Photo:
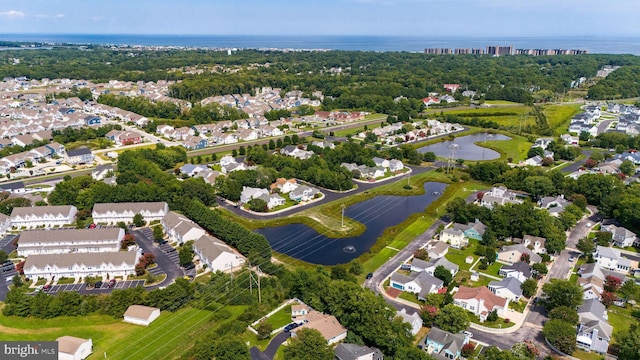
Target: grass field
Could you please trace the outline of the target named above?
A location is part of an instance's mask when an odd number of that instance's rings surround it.
[[[446,259],[458,265],[461,270],[469,270],[472,264],[477,260],[478,256],[474,255],[474,251],[477,246],[477,241],[471,240],[468,246],[462,250],[450,248],[445,256]],[[473,256],[473,262],[470,264],[466,263],[465,260],[469,256]]]
[[[506,107],[498,107],[482,108],[463,110],[457,110],[447,111],[447,114],[462,116],[469,119],[475,116],[482,120],[493,121],[505,128],[516,129],[530,125],[535,125],[535,117],[530,114],[532,110],[531,107],[519,104]],[[509,113],[509,115],[504,115],[505,113]]]
[[[265,322],[272,325],[274,330],[287,325],[292,322],[291,315],[291,304],[283,308],[268,318]]]
[[[630,315],[630,310],[612,306],[608,314],[608,320],[610,325],[613,326],[613,343],[615,343],[617,339],[628,331],[630,327],[630,325],[638,322],[638,320]]]
[[[509,140],[496,140],[483,142],[479,145],[502,153],[501,159],[506,159],[511,158],[512,162],[516,163],[527,158],[527,154],[532,144],[533,143],[527,141],[525,137],[513,134],[507,134],[513,139]]]
[[[505,265],[497,262],[492,263],[494,264],[489,265],[489,266],[486,270],[482,270],[476,269],[477,271],[485,273],[493,276],[500,277],[499,273],[499,269]]]
[[[549,105],[544,107],[543,112],[547,119],[548,124],[553,131],[556,136],[563,134],[568,132],[568,128],[571,118],[575,115],[580,112],[580,104],[573,104],[565,105],[559,104],[557,105]]]
[[[162,312],[160,317],[150,325],[146,327],[124,323],[119,319],[104,315],[93,315],[82,317],[60,317],[53,319],[42,319],[0,316],[0,337],[4,340],[39,340],[43,341],[54,340],[61,336],[68,335],[93,339],[93,354],[87,359],[100,359],[106,354],[108,359],[169,359],[179,357],[185,353],[193,343],[198,334],[219,324],[211,319],[212,311],[185,308],[176,312]],[[232,314],[233,320],[247,307],[242,306],[227,307]]]
[[[520,103],[503,100],[487,100],[486,99],[485,104],[494,105],[523,105]]]
[[[580,350],[576,350],[572,355],[572,356],[582,360],[601,360],[605,359],[605,357],[594,352],[587,352]]]

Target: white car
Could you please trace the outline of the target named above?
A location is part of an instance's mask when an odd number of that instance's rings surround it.
[[[463,334],[469,338],[472,338],[473,337],[473,333],[472,333],[468,331],[463,331]]]
[[[570,262],[574,262],[575,258],[576,257],[572,256],[567,260]]]

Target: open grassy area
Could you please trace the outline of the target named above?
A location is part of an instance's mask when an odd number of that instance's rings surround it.
[[[183,355],[193,343],[198,334],[205,330],[220,325],[211,319],[212,311],[185,308],[176,312],[162,312],[160,317],[150,325],[146,327],[124,323],[119,319],[104,315],[92,315],[81,317],[60,317],[53,319],[42,319],[0,316],[0,337],[4,340],[38,340],[42,341],[53,340],[61,336],[68,335],[93,339],[93,354],[89,359],[103,358],[105,352],[109,359],[177,358]],[[232,321],[247,307],[243,306],[231,306],[226,308],[233,314],[228,321]]]
[[[470,278],[471,272],[467,270],[461,270],[456,274],[455,279],[459,284],[464,286],[471,287],[487,286],[493,279],[480,275],[478,281],[471,281]]]
[[[629,331],[630,325],[638,322],[638,320],[630,315],[629,310],[613,306],[608,310],[608,320],[610,325],[613,326],[613,343],[617,342],[617,338]]]
[[[522,299],[518,302],[509,302],[509,308],[515,311],[522,313],[526,307],[527,303],[528,302]]]
[[[415,303],[420,305],[424,304],[422,301],[418,300],[417,294],[412,293],[404,291],[401,294],[400,292],[399,298]]]
[[[471,109],[447,111],[447,114],[462,116],[465,118],[470,119],[477,116],[480,120],[492,121],[504,128],[514,129],[518,129],[522,126],[523,127],[536,124],[535,117],[531,115],[532,108],[521,104],[509,104],[514,106],[502,107],[494,107]]]
[[[582,360],[601,360],[605,359],[605,357],[594,352],[588,352],[580,350],[576,350],[572,355],[572,356]]]
[[[580,104],[556,104],[552,105],[548,105],[544,107],[543,112],[551,129],[554,131],[554,135],[560,135],[568,132],[568,128],[571,118],[575,115],[581,111]]]
[[[504,100],[487,100],[486,99],[485,104],[494,105],[521,105],[523,104],[515,102]]]
[[[476,269],[477,271],[488,274],[493,276],[500,277],[499,272],[500,268],[505,265],[504,264],[496,262],[492,263],[494,264],[489,265],[489,267],[485,270]]]
[[[478,145],[497,151],[501,153],[501,159],[507,159],[511,158],[512,162],[516,163],[527,158],[527,154],[532,144],[533,143],[527,141],[525,137],[513,134],[505,134],[513,138],[510,140],[495,140],[483,142]]]
[[[265,322],[272,325],[274,330],[281,327],[285,326],[292,322],[291,315],[291,304],[283,308],[268,318]]]
[[[469,270],[471,266],[478,258],[478,256],[473,254],[478,244],[478,242],[474,240],[470,240],[468,246],[461,250],[450,248],[445,256],[446,259],[458,265],[461,270]],[[473,262],[470,264],[466,263],[465,260],[469,256],[473,256]]]

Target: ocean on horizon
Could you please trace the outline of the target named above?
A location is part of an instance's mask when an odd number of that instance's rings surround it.
[[[359,36],[317,35],[309,36],[239,35],[135,35],[113,34],[0,34],[0,41],[9,41],[55,43],[166,46],[253,49],[312,49],[374,51],[384,52],[393,51],[421,52],[426,48],[484,48],[489,45],[513,46],[515,48],[538,49],[582,49],[592,53],[629,54],[640,55],[640,37],[595,37],[591,36],[571,37],[438,37],[416,36]]]

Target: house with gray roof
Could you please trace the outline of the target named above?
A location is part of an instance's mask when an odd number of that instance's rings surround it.
[[[528,248],[522,244],[513,244],[515,245],[504,246],[498,254],[498,260],[509,264],[513,264],[521,260],[521,256],[525,253],[529,255],[530,262],[537,263],[541,262],[542,258],[532,250]]]
[[[449,243],[451,247],[459,249],[467,245],[468,245],[468,239],[465,235],[463,231],[455,228],[448,228],[443,230],[440,234],[440,240]]]
[[[469,338],[462,334],[454,334],[440,329],[434,326],[429,332],[425,340],[425,346],[430,355],[437,359],[447,359],[451,360],[460,358],[463,346],[469,342]]]
[[[412,273],[408,276],[397,272],[393,273],[390,279],[390,286],[396,289],[416,294],[418,295],[418,299],[424,300],[428,294],[437,293],[443,286],[443,281],[424,271]]]
[[[540,199],[537,203],[539,207],[548,211],[553,217],[558,217],[561,212],[568,206],[572,204],[572,203],[564,198],[564,195],[559,195],[555,197],[544,197]]]
[[[244,264],[246,260],[225,243],[215,237],[208,235],[204,235],[194,242],[193,247],[194,252],[200,261],[199,267],[208,269],[213,272],[220,271],[225,271],[232,270]]]
[[[448,253],[449,246],[450,245],[445,242],[441,241],[436,241],[432,240],[427,244],[426,248],[430,259],[435,259],[443,257]]]
[[[95,252],[116,252],[120,250],[121,244],[125,234],[123,229],[119,228],[104,228],[100,229],[62,229],[54,231],[52,230],[32,230],[24,231],[19,235],[17,251],[18,255],[25,257],[33,255],[48,254],[80,253]]]
[[[464,234],[464,236],[470,239],[481,240],[486,230],[486,226],[482,222],[475,218],[475,221],[471,223],[466,224],[454,223],[453,225],[453,229],[462,231]]]
[[[197,224],[183,215],[173,212],[169,212],[160,222],[170,242],[175,242],[179,244],[182,244],[188,241],[195,240],[199,238],[205,234],[205,231]]]
[[[602,231],[608,232],[612,234],[612,239],[615,246],[622,247],[629,247],[638,244],[638,239],[635,233],[623,227],[614,225],[613,223],[608,225],[602,225]]]
[[[514,277],[507,277],[499,281],[491,281],[488,286],[489,290],[498,296],[509,299],[511,301],[518,302],[522,296],[522,291],[521,287],[522,283],[518,278]]]
[[[77,211],[77,207],[70,205],[62,205],[58,206],[47,206],[25,207],[14,207],[10,216],[12,225],[15,228],[27,228],[27,229],[39,227],[50,228],[74,223]]]
[[[499,275],[505,277],[512,277],[517,279],[521,282],[523,282],[527,279],[531,277],[531,268],[526,262],[520,261],[510,265],[505,265],[501,267],[499,271]]]
[[[597,263],[606,269],[624,273],[628,273],[631,269],[631,263],[629,259],[622,257],[620,251],[611,247],[597,246],[593,253],[593,257],[596,263]]]
[[[301,201],[309,201],[313,199],[316,195],[320,193],[318,189],[306,185],[302,185],[289,192],[289,199],[300,202]]]
[[[89,276],[96,276],[104,279],[118,277],[122,277],[126,279],[127,276],[135,274],[135,267],[142,253],[139,249],[138,251],[128,251],[84,253],[46,254],[28,256],[24,265],[24,275],[30,278],[43,278],[48,279],[65,277],[79,279]]]
[[[411,314],[407,313],[405,308],[404,308],[396,312],[396,317],[400,317],[403,321],[403,322],[407,323],[411,325],[411,333],[415,336],[419,332],[423,325],[423,321],[421,317],[417,311],[415,311]]]
[[[243,186],[243,188],[240,197],[240,202],[244,204],[244,203],[248,203],[251,199],[258,198],[263,195],[269,195],[269,191],[266,189]]]
[[[428,266],[423,270],[432,275],[434,275],[433,274],[435,270],[438,266],[442,266],[446,269],[450,271],[453,276],[455,276],[459,270],[459,266],[457,264],[453,263],[445,258],[446,257],[442,257],[434,260],[432,260],[427,264]]]
[[[497,206],[508,204],[517,204],[522,203],[522,200],[517,198],[515,193],[503,186],[495,187],[490,190],[483,195],[480,205],[490,209],[492,209]]]
[[[95,203],[91,214],[95,223],[110,224],[116,224],[119,222],[132,223],[133,219],[136,214],[141,214],[146,222],[156,221],[161,221],[169,211],[168,203],[164,202],[128,202],[124,203]]]
[[[601,354],[606,354],[612,337],[613,328],[608,322],[608,318],[606,308],[601,302],[596,299],[587,299],[578,309],[579,320],[578,331],[576,341],[578,348],[588,351],[594,351]]]
[[[109,164],[101,164],[97,166],[92,170],[91,175],[94,180],[101,180],[105,178],[106,178],[109,173],[113,173],[114,171],[113,165]]]
[[[334,353],[336,360],[383,360],[384,357],[382,352],[376,348],[372,348],[365,346],[347,343],[340,343],[335,347]]]

